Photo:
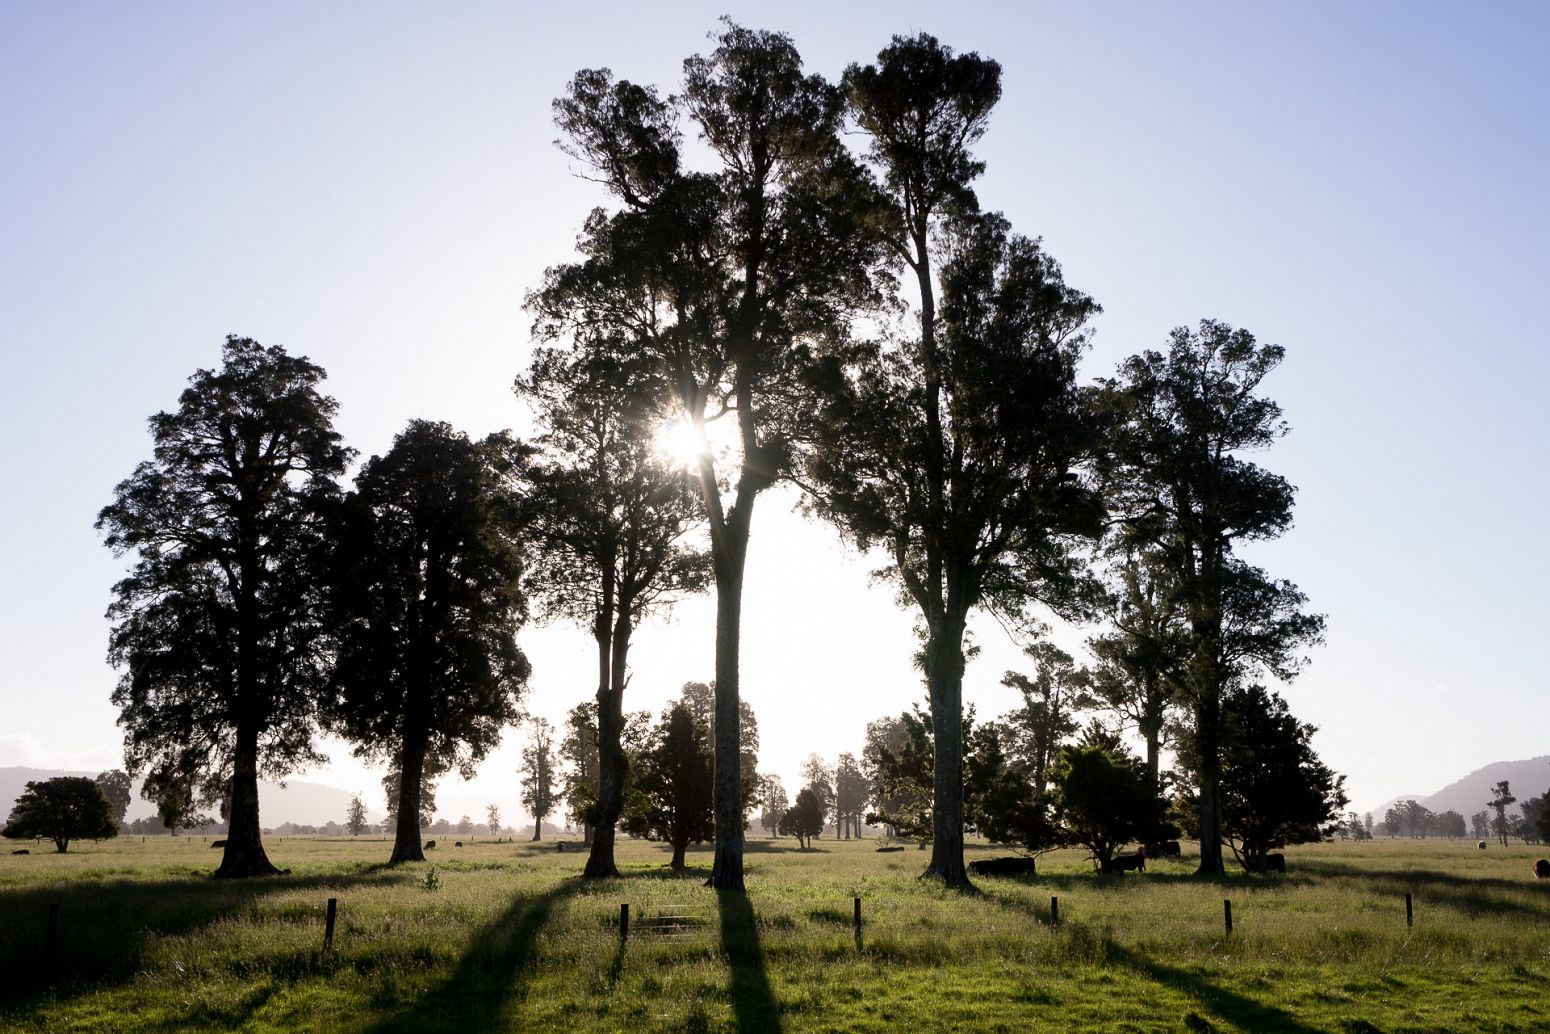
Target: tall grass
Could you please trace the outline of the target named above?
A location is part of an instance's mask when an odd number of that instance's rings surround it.
[[[1197,879],[1190,858],[1152,863],[1147,873],[1099,878],[1074,851],[1044,856],[1036,878],[982,879],[970,894],[919,880],[922,852],[876,853],[875,842],[749,842],[747,899],[704,888],[709,852],[691,853],[688,872],[672,874],[658,845],[624,841],[621,880],[577,880],[583,855],[546,845],[475,842],[435,851],[432,862],[386,869],[387,841],[286,837],[268,847],[291,875],[236,883],[211,880],[216,855],[200,840],[137,839],[82,845],[67,855],[0,856],[0,1028],[10,1030],[528,1030],[782,1030],[1013,1029],[1422,1031],[1550,1029],[1550,886],[1531,877],[1532,846],[1478,851],[1471,841],[1313,845],[1288,852],[1288,875]],[[49,903],[62,906],[53,959],[43,954]],[[333,950],[322,949],[327,898],[340,900]],[[620,939],[619,905],[631,905],[631,937]],[[1233,902],[1233,934],[1222,926],[1222,900]],[[863,899],[860,937],[852,925],[852,899]],[[1403,895],[1415,902],[1415,926],[1406,927]],[[1060,923],[1050,922],[1050,897],[1059,898]]]

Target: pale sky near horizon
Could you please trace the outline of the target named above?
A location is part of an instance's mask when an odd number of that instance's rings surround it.
[[[588,208],[607,201],[554,146],[549,104],[577,68],[599,66],[672,91],[684,56],[704,51],[718,15],[791,34],[811,69],[834,78],[848,62],[869,62],[891,34],[924,31],[1002,62],[1004,95],[982,146],[981,200],[1045,246],[1105,309],[1084,375],[1097,378],[1180,323],[1218,317],[1287,347],[1287,361],[1266,383],[1294,431],[1259,460],[1300,487],[1294,530],[1250,557],[1300,586],[1329,618],[1328,643],[1284,694],[1360,807],[1434,790],[1483,764],[1549,752],[1545,668],[1549,437],[1543,424],[1550,233],[1550,9],[1538,4],[786,4],[678,4],[666,15],[639,4],[11,5],[0,8],[0,471],[6,491],[0,526],[0,764],[100,769],[121,764],[103,612],[122,566],[91,526],[116,483],[150,452],[146,416],[171,405],[195,368],[214,365],[227,332],[282,345],[325,366],[345,439],[365,455],[384,451],[409,418],[444,419],[473,434],[526,424],[509,387],[530,353],[523,298],[547,265],[566,260]],[[865,723],[920,699],[910,620],[829,530],[792,514],[793,495],[770,494],[758,506],[748,575],[742,674],[763,735],[760,769],[781,772],[793,794],[802,758],[860,749]],[[683,682],[712,677],[712,608],[706,598],[640,631],[626,707],[658,711]],[[528,706],[556,722],[596,686],[590,640],[558,626],[521,633],[536,670]],[[1019,651],[993,622],[980,621],[965,694],[989,718],[1017,703],[998,682]],[[470,785],[450,776],[442,797],[494,799],[515,816],[515,731]],[[337,748],[334,765],[301,777],[380,797],[377,778]]]

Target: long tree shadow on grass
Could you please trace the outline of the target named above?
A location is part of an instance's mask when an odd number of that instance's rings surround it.
[[[1110,942],[1106,946],[1107,958],[1112,962],[1126,967],[1141,976],[1173,989],[1198,1001],[1202,1008],[1217,1018],[1242,1030],[1263,1034],[1328,1034],[1325,1028],[1308,1026],[1285,1009],[1222,987],[1201,974],[1185,968],[1170,966],[1127,950]]]
[[[722,946],[727,958],[730,972],[729,993],[738,1031],[742,1034],[774,1034],[783,1030],[779,1008],[768,979],[752,906],[746,894],[728,890],[717,890]]]
[[[509,1029],[512,1007],[525,996],[527,978],[537,959],[537,940],[549,922],[556,904],[584,890],[581,879],[569,879],[549,891],[516,898],[493,919],[474,934],[451,974],[403,1011],[370,1027],[371,1034],[416,1034],[423,1031],[455,1031],[459,1034]]]
[[[1306,864],[1305,871],[1313,878],[1368,885],[1376,895],[1400,900],[1406,892],[1416,893],[1467,913],[1484,913],[1521,916],[1526,919],[1550,920],[1550,896],[1541,896],[1537,902],[1533,891],[1540,889],[1532,884],[1526,872],[1523,882],[1494,877],[1475,877],[1464,874],[1425,869],[1358,870],[1335,864],[1312,861]]]
[[[392,874],[379,865],[368,865],[341,872],[264,877],[234,881],[195,875],[185,879],[80,879],[34,884],[0,894],[0,971],[7,975],[0,983],[0,1011],[24,1009],[44,998],[71,998],[130,981],[141,970],[146,946],[158,938],[184,936],[226,919],[243,915],[268,895],[316,892],[316,906],[302,906],[295,919],[317,918],[321,945],[324,900],[354,886],[409,879],[409,874]],[[61,906],[52,957],[45,950],[50,904]]]

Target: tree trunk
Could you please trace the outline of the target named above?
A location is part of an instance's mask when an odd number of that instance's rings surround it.
[[[541,831],[542,817],[535,817],[535,827],[532,841],[536,842],[541,840]]]
[[[416,730],[407,733],[400,750],[399,765],[399,781],[394,846],[388,864],[395,865],[405,862],[425,860],[419,825],[422,789],[424,776],[425,736]]]
[[[599,636],[598,743],[599,770],[598,775],[599,820],[583,875],[588,878],[607,878],[620,876],[614,856],[617,824],[622,811],[624,783],[629,765],[622,749],[623,711],[622,704],[630,630],[630,614],[622,605],[617,620],[606,636]]]
[[[685,868],[685,858],[687,841],[677,840],[673,840],[672,845],[673,852],[670,865],[673,870],[680,871]]]
[[[280,870],[271,864],[262,845],[257,781],[258,737],[257,723],[241,720],[237,728],[228,806],[228,831],[222,861],[215,874],[217,878],[237,878],[278,874]]]
[[[1220,699],[1218,694],[1210,693],[1198,700],[1196,708],[1196,734],[1199,770],[1199,790],[1200,860],[1197,875],[1219,875],[1226,872],[1222,849],[1220,818]]]
[[[715,717],[713,808],[715,824],[713,866],[707,886],[744,892],[742,816],[740,766],[739,662],[741,599],[749,527],[740,490],[740,501],[727,521],[720,556],[715,559],[717,599]],[[746,505],[752,505],[752,492],[747,494]]]
[[[962,761],[962,686],[963,664],[960,630],[955,636],[949,628],[942,634],[933,632],[928,642],[926,662],[934,745],[933,820],[932,856],[924,875],[940,878],[949,887],[970,887],[964,860],[964,807]],[[961,622],[950,621],[951,628],[961,629]]]

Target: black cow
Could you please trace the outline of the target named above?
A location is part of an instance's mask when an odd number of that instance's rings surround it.
[[[1035,859],[1016,856],[1006,856],[997,858],[976,860],[968,864],[968,868],[971,873],[986,876],[1003,876],[1036,875]]]
[[[1533,866],[1534,875],[1538,878],[1543,879],[1550,879],[1550,859],[1541,858],[1536,861]]]
[[[24,848],[22,849],[18,849],[11,852],[14,855],[30,855],[30,850]]]
[[[1487,840],[1480,840],[1476,843],[1479,850],[1487,850]]]
[[[227,840],[223,839],[219,839],[210,843],[210,848],[224,848],[227,844]]]
[[[879,853],[901,852],[905,849],[901,846],[894,845],[896,846],[881,846],[875,849]]]
[[[436,848],[436,840],[428,840],[424,845],[424,850],[430,850]]]
[[[1102,871],[1107,874],[1118,874],[1128,871],[1145,871],[1145,856],[1144,851],[1138,851],[1133,855],[1120,856],[1112,859],[1104,865]]]
[[[455,847],[461,848],[463,845],[463,841],[456,841],[454,844]]]
[[[1284,874],[1286,871],[1285,856],[1281,853],[1271,853],[1265,855],[1261,864],[1260,871],[1267,872],[1279,872]]]
[[[1179,857],[1181,853],[1179,841],[1174,840],[1161,842],[1145,845],[1143,850],[1146,857],[1150,859],[1155,859],[1161,857]]]

